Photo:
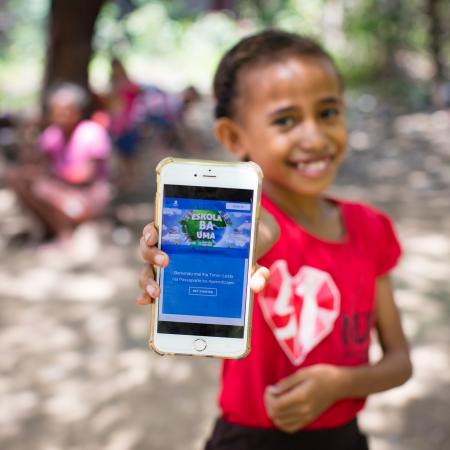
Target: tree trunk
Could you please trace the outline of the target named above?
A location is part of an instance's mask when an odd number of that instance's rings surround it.
[[[44,94],[55,83],[66,81],[74,82],[88,89],[88,65],[92,55],[92,40],[96,19],[105,0],[52,0],[50,14],[48,32],[48,48],[43,90]]]
[[[429,18],[429,47],[434,68],[434,72],[432,82],[432,98],[433,106],[440,108],[444,106],[448,100],[446,93],[445,66],[442,48],[443,41],[442,38],[443,32],[440,20],[439,13],[440,0],[427,0],[426,5],[426,11]]]

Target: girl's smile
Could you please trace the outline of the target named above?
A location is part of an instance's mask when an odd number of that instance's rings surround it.
[[[297,171],[300,176],[309,178],[313,178],[320,177],[324,176],[331,167],[332,162],[334,159],[334,155],[330,155],[317,158],[301,159],[292,161],[288,161],[288,165],[292,166]]]

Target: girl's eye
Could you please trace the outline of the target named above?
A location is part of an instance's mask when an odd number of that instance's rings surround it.
[[[283,116],[285,117],[280,117],[275,120],[274,121],[273,123],[278,126],[288,128],[294,125],[295,121],[293,117],[287,116]]]
[[[332,119],[338,116],[339,116],[340,112],[339,109],[335,108],[327,108],[329,109],[321,110],[319,114],[321,119],[323,119],[327,120]]]

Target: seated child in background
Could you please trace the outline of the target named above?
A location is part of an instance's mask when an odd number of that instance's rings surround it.
[[[20,199],[37,217],[46,227],[48,233],[51,237],[62,238],[70,237],[71,233],[78,224],[101,215],[110,200],[107,164],[111,149],[110,139],[105,129],[95,121],[83,120],[83,114],[88,105],[89,98],[87,92],[79,86],[71,83],[65,83],[58,86],[49,93],[47,100],[47,106],[50,124],[43,132],[39,139],[40,165],[28,166],[10,170],[8,176],[9,183]]]

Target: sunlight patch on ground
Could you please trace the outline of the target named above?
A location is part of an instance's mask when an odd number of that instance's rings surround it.
[[[187,362],[181,361],[179,357],[172,357],[155,355],[156,358],[154,367],[154,371],[155,375],[166,380],[168,382],[173,384],[177,384],[181,383],[186,380],[191,376],[192,370],[191,365]]]
[[[143,385],[150,379],[152,369],[152,365],[148,356],[148,352],[139,350],[128,350],[130,351],[123,352],[119,355],[118,360],[119,371],[115,379],[117,388],[121,391],[124,392],[136,386]]]
[[[36,381],[44,385],[48,383],[52,383],[60,381],[72,375],[74,371],[82,367],[84,363],[83,359],[80,353],[71,351],[63,354],[59,354],[55,361],[49,364],[39,367],[36,373]]]
[[[63,300],[67,300],[83,302],[104,302],[109,300],[115,293],[115,287],[113,281],[104,277],[94,274],[86,274],[82,275],[68,275],[64,277],[60,281],[57,291],[58,297]]]
[[[33,268],[23,271],[17,275],[13,275],[4,272],[0,274],[0,296],[8,298],[20,298],[25,300],[34,301],[48,300],[54,294],[54,290],[60,282],[59,274],[57,272],[43,268]]]
[[[411,356],[415,372],[415,378],[419,380],[424,380],[429,384],[430,377],[436,380],[450,382],[450,373],[449,369],[450,365],[450,357],[447,346],[434,343],[432,344],[422,345],[414,347],[411,352]]]
[[[122,427],[112,432],[104,449],[105,450],[129,450],[133,449],[138,442],[144,437],[143,431],[146,431],[138,428],[140,427],[133,426],[123,427]]]
[[[422,277],[429,282],[437,281],[441,280],[447,276],[449,272],[449,266],[448,261],[436,261],[424,256],[416,255],[411,255],[401,263],[401,269],[403,272],[407,272],[409,277]]]
[[[66,424],[85,419],[90,415],[91,410],[92,398],[86,385],[82,380],[74,380],[70,379],[60,382],[53,390],[54,392],[44,402],[42,406],[44,413],[48,415],[56,423]]]
[[[434,258],[447,257],[450,253],[450,238],[441,234],[430,234],[426,235],[416,236],[413,238],[405,241],[405,247],[408,252],[416,253]]]
[[[127,320],[126,324],[127,330],[130,336],[135,339],[140,341],[145,342],[149,339],[150,331],[150,315],[146,310],[143,314],[141,310],[140,313],[131,315]]]
[[[127,418],[131,416],[131,412],[127,404],[121,403],[117,403],[110,405],[100,409],[91,419],[92,423],[93,430],[98,433],[101,433],[121,422],[125,422]]]

